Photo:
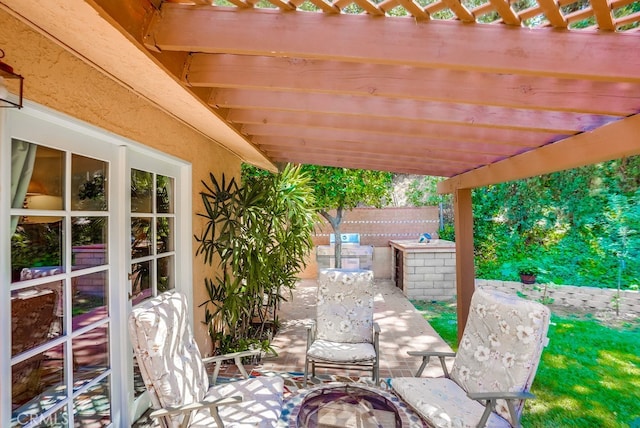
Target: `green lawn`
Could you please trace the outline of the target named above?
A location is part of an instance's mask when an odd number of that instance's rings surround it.
[[[545,350],[532,389],[537,398],[527,401],[522,420],[523,427],[621,427],[640,428],[640,321],[628,322],[615,327],[607,326],[589,316],[560,316],[553,314],[549,331],[550,344]],[[438,333],[455,349],[457,333],[455,306],[451,304],[413,301],[414,306],[424,313],[425,317]]]

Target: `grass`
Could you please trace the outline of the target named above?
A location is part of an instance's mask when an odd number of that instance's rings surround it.
[[[640,428],[640,321],[629,322],[614,326],[603,325],[600,321],[590,316],[557,315],[553,313],[548,336],[551,341],[544,351],[531,392],[536,395],[536,399],[527,401],[522,419],[522,427],[599,427],[606,428],[621,427]],[[448,344],[456,349],[457,327],[455,305],[448,303],[433,303],[414,301],[414,305]]]

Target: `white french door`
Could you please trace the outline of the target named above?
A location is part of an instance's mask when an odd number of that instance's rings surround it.
[[[190,285],[190,228],[179,209],[190,209],[190,188],[182,195],[191,169],[186,165],[122,139],[35,106],[3,112],[0,121],[0,217],[2,221],[0,263],[1,283],[6,285],[0,288],[0,341],[11,344],[0,349],[0,426],[15,427],[53,426],[58,427],[128,426],[147,404],[137,396],[126,320],[133,304],[182,283]],[[175,281],[178,276],[187,282]]]
[[[177,251],[180,242],[188,241],[191,233],[187,235],[183,232],[190,229],[188,224],[180,224],[181,218],[187,218],[190,211],[190,199],[186,197],[190,192],[181,192],[183,168],[174,163],[158,158],[150,162],[149,155],[130,149],[127,154],[127,170],[125,186],[129,191],[126,208],[127,212],[126,221],[130,237],[130,245],[126,253],[126,262],[130,287],[128,312],[135,306],[156,295],[176,288],[179,278],[183,281],[190,276],[187,270],[183,268],[190,265],[183,252]],[[131,363],[128,368],[129,376],[129,416],[131,421],[135,421],[148,409],[150,402],[136,363],[131,350],[127,361]],[[182,284],[192,284],[190,279]]]

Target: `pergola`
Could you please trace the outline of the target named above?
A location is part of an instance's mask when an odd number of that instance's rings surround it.
[[[459,318],[464,322],[474,285],[473,240],[471,189],[640,153],[640,0],[434,0],[169,0],[0,0],[11,11],[82,58],[251,164],[274,171],[281,162],[305,163],[447,177],[438,191],[453,194],[456,227]]]

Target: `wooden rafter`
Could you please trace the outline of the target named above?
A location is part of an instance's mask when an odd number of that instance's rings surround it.
[[[510,26],[469,26],[464,23],[432,21],[418,23],[403,18],[383,19],[361,15],[350,16],[309,13],[281,13],[270,10],[250,10],[234,11],[227,8],[186,8],[180,5],[169,5],[162,10],[161,19],[155,20],[148,32],[158,48],[163,51],[176,50],[198,52],[306,58],[424,67],[432,67],[502,73],[512,73],[584,79],[639,82],[640,56],[635,37],[609,33],[563,32],[544,30],[526,31]],[[247,37],[246,27],[262,37]],[[581,47],[588,46],[590,56],[583,55]],[[599,62],[592,61],[591,56],[599,57]],[[351,31],[354,26],[359,28],[358,32]]]

